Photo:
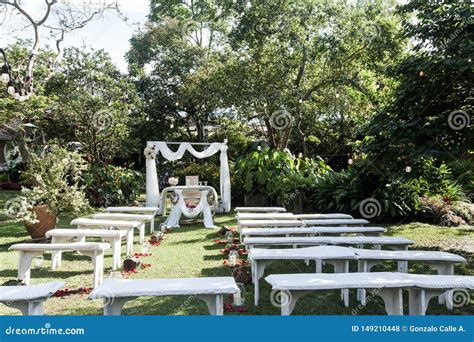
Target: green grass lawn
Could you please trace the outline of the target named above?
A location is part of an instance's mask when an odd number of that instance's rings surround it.
[[[215,230],[203,228],[202,224],[185,225],[167,236],[161,245],[151,247],[152,256],[140,259],[145,263],[152,264],[150,268],[140,270],[129,278],[203,277],[222,276],[231,276],[231,270],[223,266],[224,257],[218,252],[222,247],[212,241],[218,237]],[[388,235],[403,236],[415,240],[416,244],[413,248],[451,251],[467,257],[469,263],[455,267],[456,274],[474,275],[474,232],[471,227],[449,228],[416,223],[400,225],[388,225]],[[92,282],[92,265],[89,258],[76,254],[64,253],[62,266],[53,272],[50,268],[50,255],[45,255],[44,262],[32,270],[32,285],[62,279],[70,290],[82,287],[90,287]],[[123,315],[202,315],[208,313],[206,307],[200,300],[184,296],[178,297],[144,298],[137,299],[126,304],[123,311]],[[16,196],[16,192],[2,192],[0,196],[0,284],[17,277],[17,253],[8,251],[8,247],[14,243],[20,243],[29,238],[24,227],[5,215],[4,204],[7,199]],[[351,305],[348,309],[342,306],[339,291],[314,293],[299,300],[294,311],[294,315],[351,315],[357,304],[355,291],[351,291]],[[102,315],[102,302],[97,300],[87,300],[87,295],[74,295],[61,298],[52,298],[46,302],[45,313],[49,315]],[[225,313],[229,315],[280,315],[280,309],[270,303],[270,286],[262,279],[260,283],[261,293],[259,307],[253,306],[253,285],[246,285],[246,302],[249,311],[245,313]],[[302,262],[281,261],[271,264],[266,270],[266,275],[273,273],[291,273],[314,272],[314,264],[307,266]],[[451,313],[433,299],[427,314],[441,314],[474,315],[474,305],[456,308]],[[376,296],[366,307],[358,311],[359,315],[385,314],[381,300]],[[234,215],[222,215],[215,218],[216,225],[235,225]],[[423,264],[416,264],[411,267],[411,272],[424,273],[434,273]],[[17,311],[0,304],[0,315],[18,315]],[[111,251],[105,257],[105,277],[109,276],[111,269]],[[59,227],[67,227],[71,217],[60,217]],[[378,269],[395,270],[394,265],[388,264]],[[140,246],[136,240],[133,251],[140,252]],[[163,218],[157,218],[156,228]]]

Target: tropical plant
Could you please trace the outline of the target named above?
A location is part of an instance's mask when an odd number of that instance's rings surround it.
[[[271,198],[281,203],[297,190],[299,191],[313,183],[316,178],[319,174],[323,174],[331,170],[322,159],[296,158],[287,150],[280,150],[267,148],[262,150],[253,151],[246,155],[240,158],[236,162],[236,171],[243,181],[243,189],[246,193],[257,192],[262,192],[266,194]]]

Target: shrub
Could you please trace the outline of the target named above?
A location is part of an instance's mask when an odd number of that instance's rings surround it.
[[[462,188],[452,177],[450,169],[443,163],[437,166],[432,158],[419,160],[415,168],[419,172],[399,174],[385,175],[370,165],[367,161],[360,161],[349,169],[338,172],[330,172],[319,176],[313,186],[311,198],[316,210],[324,212],[336,211],[360,215],[359,209],[362,201],[368,198],[374,198],[379,203],[378,214],[376,218],[383,219],[387,218],[392,219],[416,215],[421,209],[421,198],[438,196],[447,200],[452,201],[465,198]]]
[[[446,226],[458,226],[462,224],[466,224],[462,217],[458,216],[452,209],[451,202],[448,198],[434,197],[425,197],[421,199],[421,213],[422,217],[429,221],[430,223],[439,224]]]
[[[90,171],[84,176],[86,195],[91,205],[95,207],[103,207],[117,205],[129,205],[134,203],[144,185],[144,178],[142,173],[134,170],[102,163],[91,166]]]
[[[35,213],[31,211],[32,207],[45,204],[49,205],[49,209],[53,214],[58,215],[63,212],[70,212],[75,215],[79,215],[83,212],[88,210],[89,208],[82,186],[83,175],[87,167],[82,155],[76,152],[71,152],[57,146],[53,146],[48,153],[43,156],[32,155],[32,160],[27,169],[22,176],[33,188],[22,188],[21,207],[17,216],[17,220],[29,223],[36,223]]]
[[[315,182],[317,175],[331,171],[330,167],[326,165],[322,159],[296,158],[288,151],[276,150],[268,148],[260,151],[254,151],[246,155],[239,158],[236,162],[236,174],[242,178],[244,192],[248,193],[253,192],[259,192],[267,194],[270,198],[280,203],[285,201],[296,192],[308,188],[311,184]]]

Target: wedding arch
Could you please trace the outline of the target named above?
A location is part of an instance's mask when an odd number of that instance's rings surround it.
[[[166,160],[173,161],[178,160],[182,158],[186,151],[190,153],[195,157],[201,159],[210,157],[219,152],[220,152],[220,196],[222,203],[222,208],[224,212],[230,212],[231,208],[231,192],[229,166],[228,162],[227,151],[228,147],[226,142],[222,143],[201,143],[179,142],[149,141],[144,151],[146,159],[146,206],[158,207],[160,202],[160,193],[156,165],[156,158],[160,152]],[[167,145],[179,145],[177,151],[173,152]],[[195,150],[196,145],[207,147],[201,152]]]

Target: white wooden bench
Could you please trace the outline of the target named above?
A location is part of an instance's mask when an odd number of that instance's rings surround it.
[[[403,315],[403,302],[402,289],[409,289],[409,315],[425,315],[430,298],[458,289],[465,289],[470,290],[474,289],[474,276],[419,275],[401,273],[377,272],[373,273],[351,273],[349,278],[346,274],[300,274],[270,275],[264,279],[272,286],[273,291],[281,291],[281,315],[290,315],[293,310],[298,299],[302,296],[313,291],[344,289],[358,289],[373,290],[372,294],[381,297],[384,301],[387,315]]]
[[[289,228],[241,228],[241,234],[243,237],[258,236],[284,236],[307,235],[311,236],[318,235],[326,235],[335,236],[343,234],[373,235],[379,235],[387,230],[382,227],[297,227]]]
[[[137,221],[115,220],[94,219],[88,218],[78,218],[71,221],[71,225],[76,225],[79,229],[92,228],[107,229],[114,228],[112,229],[127,230],[126,251],[126,255],[131,255],[133,251],[133,245],[134,229],[139,230],[140,239],[140,243],[144,243],[144,226],[141,222]]]
[[[302,222],[303,220],[305,226],[357,226],[361,226],[369,224],[370,222],[364,219],[302,219]]]
[[[66,284],[63,282],[51,282],[42,284],[25,286],[4,286],[0,287],[0,302],[12,308],[20,310],[23,315],[43,315],[44,311],[44,303],[48,298]]]
[[[89,299],[104,299],[104,315],[120,315],[125,302],[129,301],[142,296],[195,296],[205,302],[211,315],[223,315],[223,296],[238,293],[240,291],[232,277],[204,277],[202,278],[185,278],[163,279],[107,279],[97,288],[90,294]]]
[[[300,220],[309,220],[316,219],[314,220],[325,219],[354,219],[351,215],[339,213],[331,213],[327,214],[299,214],[295,215],[296,218]]]
[[[64,229],[59,228],[48,231],[45,237],[52,237],[52,244],[63,243],[67,243],[77,238],[77,242],[85,242],[85,238],[100,238],[104,241],[111,244],[113,257],[112,269],[115,270],[121,266],[121,244],[122,238],[126,236],[127,232],[126,230],[117,230],[95,229]],[[61,266],[62,255],[62,251],[52,251],[52,269]]]
[[[358,260],[358,272],[370,272],[373,267],[379,264],[383,261],[393,261],[397,262],[397,266],[398,272],[408,273],[408,262],[421,262],[435,269],[439,275],[454,275],[454,265],[457,264],[466,262],[466,259],[458,255],[440,251],[416,251],[418,250],[402,251],[372,250],[364,249],[354,249]],[[452,300],[446,300],[445,296],[440,296],[439,301],[441,303],[446,303],[448,309],[452,309]],[[358,291],[358,298],[364,305],[365,301],[365,291],[363,290]],[[448,299],[452,297],[452,293],[447,293]]]
[[[250,251],[249,258],[251,262],[252,280],[254,284],[254,302],[257,307],[259,299],[259,280],[264,274],[266,267],[276,260],[316,260],[316,273],[322,273],[322,264],[320,261],[324,261],[334,267],[334,273],[349,273],[349,261],[355,259],[356,255],[353,249],[345,247],[331,246],[320,246],[318,247],[311,247],[295,249],[259,249],[255,248]],[[346,306],[348,306],[348,293],[344,290],[343,295]]]
[[[150,224],[150,234],[154,232],[154,224],[155,214],[141,214],[121,213],[100,213],[92,215],[94,219],[102,219],[121,220],[138,221],[145,225],[148,221]],[[144,241],[144,236],[139,238]],[[141,230],[141,232],[145,233],[145,229]]]
[[[355,246],[361,248],[365,245],[371,245],[378,249],[382,246],[394,250],[405,250],[414,242],[403,237],[373,237],[369,236],[343,237],[336,237],[326,236],[324,237],[256,237],[244,238],[244,244],[247,245],[250,250],[255,247],[278,246],[290,246],[294,247],[301,246],[337,245]]]
[[[93,278],[93,287],[99,286],[103,279],[103,269],[104,251],[110,248],[110,243],[78,242],[76,243],[51,244],[39,243],[25,243],[12,245],[8,250],[14,250],[19,252],[18,272],[18,279],[23,281],[26,285],[30,285],[31,262],[34,257],[44,254],[45,252],[60,251],[64,252],[68,251],[79,252],[83,255],[91,257],[94,269]]]
[[[236,216],[237,221],[238,220],[295,220],[297,219],[294,214],[285,212],[283,213],[243,213],[239,212]]]
[[[243,212],[254,213],[264,213],[283,212],[287,212],[286,208],[282,207],[236,207],[234,211],[239,212],[245,213]]]

